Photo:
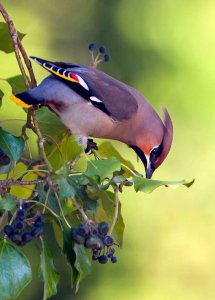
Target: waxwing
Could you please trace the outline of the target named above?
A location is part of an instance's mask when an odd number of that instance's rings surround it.
[[[71,132],[80,136],[100,138],[117,140],[127,144],[135,151],[142,161],[144,165],[146,173],[146,178],[151,178],[154,171],[165,159],[171,147],[173,136],[173,128],[171,119],[166,109],[163,109],[164,117],[164,124],[161,120],[157,113],[141,94],[133,88],[95,68],[77,64],[61,62],[53,62],[34,57],[30,57],[36,62],[52,74],[47,77],[36,87],[22,93],[10,96],[12,100],[24,107],[41,104],[46,106],[57,114],[63,123],[69,128]]]

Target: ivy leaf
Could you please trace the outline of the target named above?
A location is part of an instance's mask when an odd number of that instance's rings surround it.
[[[7,299],[16,298],[21,292],[30,282],[32,278],[32,273],[31,268],[29,262],[26,257],[21,251],[17,250],[14,246],[10,244],[5,240],[1,239],[0,242],[0,271],[1,269],[0,276],[0,299],[2,300]]]
[[[6,53],[10,53],[14,51],[13,45],[11,39],[11,37],[8,30],[8,26],[4,22],[0,22],[0,50],[5,52]],[[18,35],[20,39],[21,41],[23,38],[26,34],[25,34],[18,32]]]
[[[9,196],[0,200],[0,210],[12,211],[14,210],[16,206],[16,202],[14,198]]]
[[[40,129],[43,135],[49,136],[55,140],[56,142],[62,139],[63,134],[64,134],[68,131],[57,116],[45,107],[43,107],[39,109],[36,114]]]
[[[117,158],[113,157],[109,157],[108,159],[102,160],[88,160],[87,169],[85,173],[86,176],[92,177],[99,176],[101,180],[105,179],[106,178],[110,178],[112,177],[114,172],[116,171],[120,171],[121,167],[120,162]]]
[[[60,177],[55,180],[55,181],[59,186],[59,198],[61,199],[70,198],[74,196],[76,192],[75,188],[70,184],[71,182],[70,180],[70,183],[69,183],[66,178],[62,177]]]
[[[12,89],[13,94],[15,94],[23,91],[26,90],[25,84],[24,83],[23,76],[21,75],[16,75],[18,76],[11,77],[6,79],[6,80],[10,85]]]
[[[81,245],[74,244],[74,250],[76,257],[75,264],[74,264],[79,273],[76,280],[75,285],[75,293],[77,293],[79,288],[80,282],[90,273],[91,269],[91,264],[86,251],[88,251]]]
[[[42,241],[42,247],[40,268],[39,273],[42,278],[44,282],[44,294],[43,298],[44,300],[56,294],[57,294],[57,285],[59,281],[60,277],[58,273],[56,271],[54,266],[53,261],[52,255],[47,243],[43,238]]]
[[[127,166],[128,168],[133,170],[135,169],[132,163],[128,160],[124,159],[121,155],[116,149],[110,142],[104,142],[99,145],[99,154],[104,157],[114,156],[115,157],[120,160],[120,162]],[[126,177],[131,176],[133,176],[133,173],[129,172],[129,170],[125,168],[125,173],[124,173]],[[122,168],[124,169],[123,165]]]
[[[17,162],[20,158],[23,152],[24,148],[24,139],[20,136],[21,137],[17,137],[8,132],[5,131],[0,128],[0,147],[2,150],[12,161]]]
[[[148,179],[141,177],[136,177],[138,176],[134,177],[134,187],[136,192],[141,191],[142,191],[149,194],[150,193],[154,191],[157,188],[161,186],[176,188],[183,185],[187,187],[189,187],[193,184],[195,180],[193,179],[192,181],[188,182],[184,180],[176,181],[163,181]]]
[[[79,272],[77,268],[75,267],[76,255],[73,249],[74,245],[70,232],[68,229],[64,228],[63,233],[63,250],[68,262],[71,267],[72,274],[71,278],[71,282],[72,288],[74,288],[76,287],[76,283],[79,277]]]

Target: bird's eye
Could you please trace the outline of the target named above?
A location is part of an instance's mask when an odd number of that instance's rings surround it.
[[[150,156],[157,157],[161,154],[162,150],[162,143],[161,145],[155,148],[151,151]]]
[[[155,148],[150,152],[154,155],[157,155],[159,152],[159,148]]]

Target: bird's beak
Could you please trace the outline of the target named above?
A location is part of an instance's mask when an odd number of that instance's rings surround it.
[[[146,178],[149,179],[151,178],[153,173],[155,169],[151,163],[150,160],[149,156],[146,156],[146,160],[147,162],[145,172],[146,170]]]
[[[150,165],[146,170],[146,178],[149,179],[151,178],[154,171],[154,169],[153,167],[152,169]]]

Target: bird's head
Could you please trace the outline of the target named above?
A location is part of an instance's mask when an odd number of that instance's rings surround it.
[[[145,169],[146,174],[146,178],[150,179],[153,173],[162,163],[165,159],[169,152],[172,144],[173,134],[173,127],[171,119],[167,110],[164,107],[163,111],[164,115],[164,122],[163,124],[159,122],[157,123],[152,120],[150,125],[149,123],[149,129],[148,133],[144,135],[144,140],[141,139],[138,141],[136,146],[131,146],[143,162]],[[157,118],[157,115],[154,116]]]

